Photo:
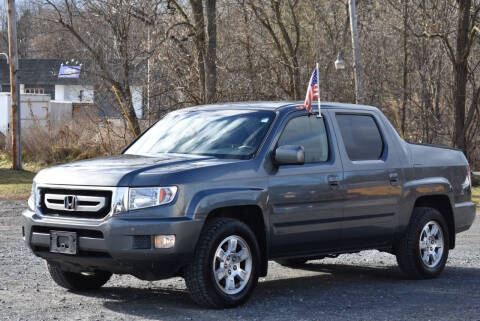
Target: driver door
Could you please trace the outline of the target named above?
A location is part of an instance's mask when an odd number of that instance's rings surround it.
[[[275,148],[284,145],[292,145],[303,146],[305,153],[305,165],[285,165],[277,166],[275,171],[269,176],[270,220],[272,234],[271,245],[272,256],[304,255],[318,253],[325,249],[333,249],[339,244],[342,236],[342,226],[344,193],[342,188],[343,172],[341,161],[337,150],[333,147],[331,126],[326,117],[320,118],[300,112],[294,114],[288,121],[284,127]]]

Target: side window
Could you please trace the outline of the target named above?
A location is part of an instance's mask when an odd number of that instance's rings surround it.
[[[305,163],[324,162],[328,160],[329,151],[327,135],[323,118],[319,118],[311,116],[302,116],[291,119],[287,124],[278,142],[278,146],[287,145],[296,145],[303,146],[305,151]]]
[[[352,161],[365,160],[376,160],[381,158],[383,153],[384,145],[380,132],[376,123],[372,116],[364,115],[337,114],[336,118],[339,125],[342,137],[348,156]]]

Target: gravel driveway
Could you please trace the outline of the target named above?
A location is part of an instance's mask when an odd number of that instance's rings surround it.
[[[46,271],[44,262],[30,253],[23,244],[21,238],[21,210],[25,204],[21,202],[0,202],[0,320],[223,320],[405,320],[410,319],[433,320],[480,320],[480,219],[476,220],[472,229],[459,235],[456,248],[450,255],[447,267],[439,279],[418,281],[403,280],[392,255],[371,251],[318,261],[311,261],[300,269],[287,269],[271,261],[268,277],[262,278],[251,300],[242,307],[229,310],[210,310],[199,308],[190,300],[182,279],[178,278],[154,282],[141,281],[129,276],[115,276],[99,291],[80,294],[71,293],[53,284]]]

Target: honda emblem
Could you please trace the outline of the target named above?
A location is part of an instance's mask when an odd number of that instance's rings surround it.
[[[64,200],[64,206],[66,210],[70,210],[72,211],[76,209],[77,203],[77,197],[72,195],[68,195],[70,196],[66,196]]]

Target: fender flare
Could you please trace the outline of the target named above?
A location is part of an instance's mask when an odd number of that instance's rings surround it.
[[[266,276],[268,268],[268,263],[270,243],[270,224],[267,209],[265,204],[268,204],[268,194],[266,190],[259,188],[217,188],[204,190],[199,192],[192,197],[191,201],[186,210],[186,216],[196,220],[202,221],[204,224],[212,212],[218,209],[239,206],[255,206],[260,208],[262,215],[261,219],[263,220],[265,237],[265,246],[261,264],[261,271],[260,276]]]
[[[449,180],[443,177],[432,177],[423,179],[415,180],[410,181],[404,184],[401,202],[406,205],[401,210],[400,208],[401,215],[399,215],[399,232],[403,232],[407,228],[412,216],[414,207],[417,200],[422,197],[429,196],[445,196],[448,198],[451,209],[453,210],[453,188]]]

